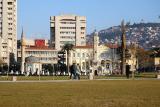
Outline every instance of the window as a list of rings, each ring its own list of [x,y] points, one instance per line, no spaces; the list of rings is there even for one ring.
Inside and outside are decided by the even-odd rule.
[[[76,22],[61,22],[61,24],[76,24]]]
[[[13,14],[9,12],[8,15],[12,15]]]
[[[87,57],[89,57],[89,53],[87,53]]]
[[[12,35],[12,33],[8,33],[8,35]]]
[[[8,10],[12,10],[13,9],[9,7]]]
[[[12,5],[12,2],[8,2],[8,5]]]
[[[12,18],[8,18],[8,20],[12,20]]]
[[[81,30],[85,30],[85,27],[81,27]]]
[[[76,27],[60,27],[60,29],[76,29]]]
[[[12,28],[8,28],[8,30],[12,30]]]
[[[7,46],[3,46],[3,48],[7,48]]]
[[[73,57],[75,57],[75,53],[73,53]]]
[[[77,32],[72,32],[70,31],[66,32],[63,31],[59,33],[62,34],[75,34]]]
[[[80,57],[80,53],[78,53],[77,56]]]
[[[8,23],[8,25],[12,25],[12,23]]]
[[[85,57],[85,53],[83,53],[83,59]]]

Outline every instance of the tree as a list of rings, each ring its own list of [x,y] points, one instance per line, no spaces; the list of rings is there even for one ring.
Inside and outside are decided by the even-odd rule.
[[[121,23],[121,30],[122,34],[121,39],[122,43],[121,44],[122,51],[121,60],[122,60],[121,65],[121,73],[124,74],[126,73],[126,60],[125,56],[126,46],[126,25],[124,23],[124,19]]]
[[[154,48],[150,50],[151,52],[151,56],[158,57],[160,57],[160,48],[158,47],[156,48]]]
[[[15,65],[15,71],[19,71],[20,71],[21,67],[21,63],[20,62],[16,62]],[[19,73],[20,73],[21,72],[19,72]]]
[[[9,63],[10,61],[9,65],[9,69],[11,72],[11,70],[15,71],[16,65],[15,54],[14,53],[10,53],[10,58],[9,56],[10,60]]]
[[[0,57],[0,72],[4,71],[3,70],[3,66],[4,62]]]
[[[62,47],[62,51],[66,52],[64,51],[66,51],[67,55],[67,71],[69,74],[69,61],[70,51],[73,50],[74,45],[72,44],[68,44],[70,43],[66,44]]]
[[[130,53],[129,54],[129,58],[131,61],[130,65],[131,63],[130,67],[132,74],[132,79],[134,79],[134,73],[136,69],[137,65],[137,54],[136,56],[137,52],[137,48],[136,44],[130,44],[128,48]]]
[[[6,63],[3,67],[4,72],[5,71],[8,71],[8,65]]]
[[[58,59],[59,57],[58,64],[60,69],[59,70],[61,71],[60,75],[62,75],[65,71],[66,73],[66,66],[65,61],[66,57],[65,59],[65,53],[67,53],[63,50],[62,50],[58,52]]]
[[[59,64],[63,64],[64,66],[65,60],[65,52],[66,51],[62,50],[58,52],[58,58],[59,58],[58,62]]]
[[[137,49],[137,53],[136,53],[138,61],[138,66],[141,70],[145,71],[149,69],[146,68],[148,68],[153,65],[151,63],[153,59],[154,58],[150,57],[151,53],[151,51],[145,50],[142,48],[138,47]]]

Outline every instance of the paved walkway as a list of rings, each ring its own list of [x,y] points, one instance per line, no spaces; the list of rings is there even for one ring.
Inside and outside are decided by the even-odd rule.
[[[0,81],[0,83],[33,83],[31,82],[39,83],[43,83],[56,82],[76,82],[89,81],[119,81],[126,80],[127,81],[132,80],[134,79],[96,79],[92,80],[26,80],[12,81],[7,80],[9,81]],[[134,80],[160,80],[160,79],[154,78],[137,78],[135,79]]]

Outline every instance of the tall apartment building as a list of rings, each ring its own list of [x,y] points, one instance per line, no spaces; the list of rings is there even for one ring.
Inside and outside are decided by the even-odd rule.
[[[13,53],[16,59],[17,53],[17,1],[15,0],[0,0],[0,56],[3,60],[5,63],[9,63],[9,57],[11,53]]]
[[[58,50],[62,50],[60,49],[65,45],[63,44],[70,43],[76,46],[85,46],[86,44],[86,17],[82,16],[70,15],[61,15],[59,16],[51,16],[50,19],[50,38],[51,46],[56,49]]]

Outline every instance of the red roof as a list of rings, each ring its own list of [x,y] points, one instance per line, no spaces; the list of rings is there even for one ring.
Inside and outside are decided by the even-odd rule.
[[[93,48],[93,45],[87,45],[85,46],[76,46],[73,48],[79,48],[88,49]]]
[[[109,44],[106,44],[107,47],[112,48],[118,48],[120,46],[117,44],[107,43]]]

